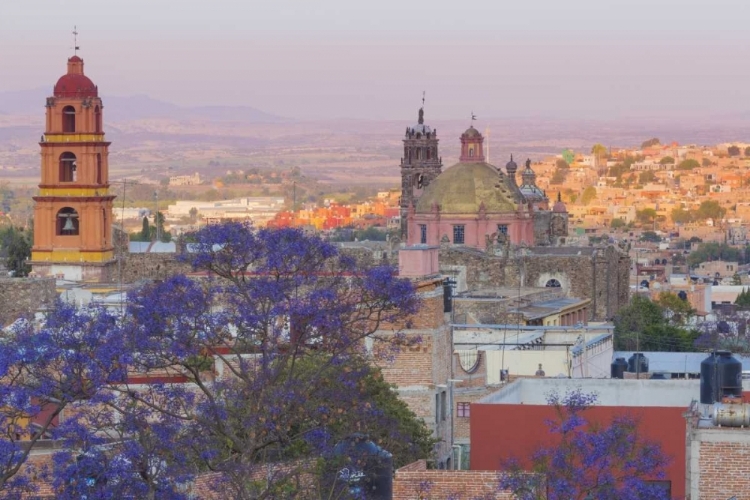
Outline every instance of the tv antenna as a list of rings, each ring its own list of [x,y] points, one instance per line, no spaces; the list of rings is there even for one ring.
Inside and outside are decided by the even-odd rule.
[[[73,46],[74,51],[74,55],[77,55],[77,51],[81,49],[80,48],[77,43],[77,38],[78,34],[79,34],[77,30],[77,26],[74,25],[74,29],[72,33],[74,37],[74,48]]]

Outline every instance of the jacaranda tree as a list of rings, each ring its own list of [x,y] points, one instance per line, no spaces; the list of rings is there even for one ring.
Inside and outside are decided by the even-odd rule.
[[[562,395],[555,393],[548,395],[548,403],[554,407],[556,417],[546,422],[555,444],[543,446],[533,453],[528,462],[531,466],[525,469],[517,457],[507,461],[500,475],[500,488],[512,491],[519,500],[669,500],[669,495],[657,481],[665,478],[665,469],[669,462],[659,445],[639,436],[638,421],[627,415],[616,416],[607,424],[593,422],[586,419],[584,414],[597,400],[597,396],[577,389]]]
[[[3,435],[0,439],[0,490],[6,497],[29,486],[29,473],[24,468],[33,428],[24,422],[50,421],[42,431],[61,446],[49,468],[34,472],[52,483],[58,498],[186,498],[196,476],[209,477],[222,498],[249,499],[276,498],[329,498],[329,483],[320,475],[331,468],[333,446],[354,433],[365,433],[382,443],[400,444],[396,452],[411,459],[422,457],[433,444],[429,434],[410,411],[393,403],[395,395],[385,390],[372,363],[373,353],[390,357],[406,340],[397,332],[419,305],[413,286],[388,267],[362,268],[321,239],[292,229],[256,230],[244,224],[210,225],[198,232],[184,257],[196,273],[156,282],[129,293],[122,314],[95,307],[80,309],[60,303],[41,326],[25,322],[8,331],[2,346],[0,402]],[[23,436],[6,437],[5,428],[23,428]],[[8,415],[16,415],[12,427]]]

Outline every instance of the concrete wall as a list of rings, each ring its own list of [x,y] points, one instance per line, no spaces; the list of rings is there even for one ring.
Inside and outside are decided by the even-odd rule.
[[[631,380],[609,379],[573,379],[534,378],[530,379],[520,379],[489,395],[480,402],[488,404],[519,403],[527,405],[546,405],[547,394],[555,391],[561,394],[579,388],[585,392],[595,392],[598,396],[598,404],[603,406],[624,407],[648,407],[653,406],[687,408],[691,401],[699,398],[699,380]]]

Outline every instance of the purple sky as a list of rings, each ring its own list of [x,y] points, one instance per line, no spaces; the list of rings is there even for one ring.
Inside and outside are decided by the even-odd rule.
[[[65,70],[65,60],[72,52],[72,26],[76,24],[87,73],[98,84],[103,95],[142,94],[183,105],[239,104],[294,118],[364,117],[398,119],[413,115],[426,89],[428,118],[463,118],[473,110],[480,118],[526,116],[586,118],[653,117],[694,117],[750,111],[750,13],[742,0],[475,0],[468,2],[437,0],[278,0],[262,2],[239,0],[131,0],[116,2],[96,0],[7,0],[0,7],[0,60],[3,66],[0,91],[50,87]]]

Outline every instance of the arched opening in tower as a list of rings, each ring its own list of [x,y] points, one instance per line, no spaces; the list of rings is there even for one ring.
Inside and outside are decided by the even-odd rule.
[[[79,224],[80,224],[78,211],[70,207],[65,207],[57,212],[56,231],[57,236],[65,235],[63,236],[79,235]]]
[[[101,110],[99,106],[95,106],[95,131],[98,135],[102,133],[102,115]]]
[[[63,133],[75,133],[76,129],[76,112],[74,106],[65,106],[62,112],[63,116]]]
[[[74,153],[70,152],[65,152],[61,154],[59,161],[59,174],[60,182],[75,182],[77,179],[77,159]]]
[[[97,162],[96,179],[96,183],[98,184],[102,184],[102,157],[101,153],[97,153]]]

